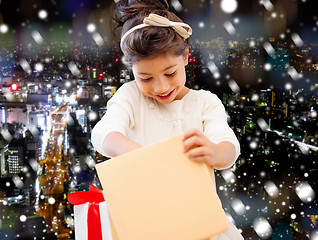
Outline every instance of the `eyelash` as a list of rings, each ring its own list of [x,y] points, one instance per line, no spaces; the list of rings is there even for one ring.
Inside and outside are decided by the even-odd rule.
[[[143,80],[145,82],[150,80],[151,78],[144,79],[140,78],[142,82]]]
[[[165,74],[165,76],[169,77],[173,77],[176,73],[176,71],[170,74]],[[150,78],[144,79],[141,78],[141,81],[146,81],[144,82],[151,80],[152,78],[151,76]]]
[[[176,71],[170,74],[166,74],[167,77],[171,77],[175,75],[176,73]]]

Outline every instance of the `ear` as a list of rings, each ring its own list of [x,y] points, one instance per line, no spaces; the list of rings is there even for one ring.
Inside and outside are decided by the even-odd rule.
[[[184,60],[185,66],[189,65],[188,64],[189,52],[189,47],[188,45],[185,51]]]

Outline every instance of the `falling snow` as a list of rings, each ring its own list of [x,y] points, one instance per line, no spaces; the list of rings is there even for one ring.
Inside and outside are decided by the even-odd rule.
[[[230,80],[228,83],[229,86],[234,93],[239,93],[240,92],[240,88],[237,83],[233,80]]]
[[[316,180],[318,143],[317,122],[318,87],[317,79],[318,63],[317,56],[318,50],[317,35],[318,19],[311,2],[306,0],[288,1],[257,0],[246,3],[236,0],[207,1],[203,0],[198,2],[171,0],[171,8],[193,28],[193,35],[190,39],[190,52],[187,73],[189,87],[195,89],[205,88],[217,94],[224,103],[229,124],[237,135],[241,145],[241,155],[231,168],[215,172],[218,192],[228,220],[236,225],[246,239],[303,239],[318,240],[318,228],[317,184]],[[71,208],[66,210],[66,196],[63,191],[65,184],[74,191],[85,182],[96,181],[97,177],[86,180],[88,173],[93,173],[100,157],[93,150],[90,155],[79,155],[83,149],[91,151],[92,147],[88,141],[81,143],[82,137],[91,130],[89,123],[96,122],[105,109],[85,108],[70,100],[72,90],[74,99],[88,100],[92,98],[96,106],[100,100],[99,92],[105,91],[111,97],[113,89],[102,88],[112,84],[118,86],[131,78],[122,69],[120,48],[112,36],[112,30],[108,25],[111,14],[107,12],[111,8],[108,2],[96,4],[92,1],[83,1],[75,6],[63,6],[67,2],[51,0],[52,8],[38,2],[29,6],[28,11],[22,5],[9,9],[10,17],[5,12],[1,12],[0,31],[0,62],[1,104],[6,101],[9,105],[24,100],[7,86],[2,87],[4,81],[19,80],[18,88],[25,92],[34,89],[33,93],[45,93],[50,88],[50,101],[61,98],[61,102],[67,102],[75,115],[68,113],[63,116],[67,131],[78,131],[75,137],[69,132],[60,135],[54,139],[50,133],[31,123],[28,127],[30,138],[38,138],[45,134],[48,148],[43,147],[42,152],[47,157],[53,147],[57,147],[59,154],[57,159],[73,156],[81,161],[80,165],[69,164],[67,170],[61,168],[56,161],[53,167],[48,163],[55,160],[47,158],[46,163],[38,157],[26,158],[19,174],[15,173],[4,179],[0,189],[18,189],[15,198],[7,198],[0,190],[0,239],[21,239],[24,232],[16,229],[35,231],[40,228],[42,236],[35,239],[45,239],[48,233],[60,238],[60,229],[67,229],[67,234],[74,235],[74,215]],[[24,193],[33,173],[52,179],[44,184],[40,182],[31,186],[36,189],[36,203],[30,207],[17,208],[17,203],[27,204],[28,199]],[[0,157],[2,153],[2,140],[10,142],[18,137],[10,128],[0,126]],[[102,73],[99,84],[85,83],[94,67]],[[52,209],[51,219],[42,218],[39,225],[31,222],[33,218],[47,214]],[[70,139],[65,139],[68,135],[79,142],[82,149],[73,143],[68,147],[67,154],[63,153]],[[59,196],[50,196],[50,192],[57,184],[62,192]],[[11,117],[16,113],[9,110],[5,117],[0,107],[0,118]],[[64,180],[63,170],[72,173],[72,178]],[[38,109],[47,113],[45,104],[41,103]],[[23,78],[29,79],[27,89],[23,84]],[[37,80],[44,77],[45,81],[41,84]],[[0,7],[5,7],[4,1],[0,1]],[[61,173],[52,176],[52,171]],[[28,145],[35,149],[41,147]],[[32,112],[32,107],[25,110]],[[14,212],[9,209],[20,209]]]
[[[4,34],[7,33],[9,29],[7,25],[5,24],[1,24],[0,27],[0,33]]]
[[[232,23],[228,21],[224,22],[224,27],[226,30],[230,35],[234,35],[236,32],[236,30]]]
[[[271,226],[266,219],[262,217],[257,217],[253,222],[253,227],[255,231],[261,239],[267,239],[271,237],[272,232],[272,228]]]
[[[238,5],[237,1],[235,0],[222,0],[220,4],[220,6],[223,12],[227,13],[229,13],[227,14],[232,13],[237,9]]]
[[[38,12],[38,17],[41,19],[46,19],[48,16],[48,12],[45,10],[43,9]]]

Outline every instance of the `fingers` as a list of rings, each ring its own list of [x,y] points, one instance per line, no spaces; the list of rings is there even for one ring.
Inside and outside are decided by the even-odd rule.
[[[196,129],[190,129],[192,130],[188,130],[183,136],[183,140],[185,140],[195,135],[201,135],[201,132]]]
[[[183,139],[184,151],[188,157],[194,161],[199,162],[204,162],[208,164],[209,165],[213,164],[214,160],[214,154],[215,150],[213,145],[203,133],[196,129],[191,129],[184,134]]]
[[[183,137],[184,147],[184,152],[188,152],[190,149],[195,148],[204,144],[204,137],[202,133],[195,129],[191,129],[185,133]]]
[[[203,141],[202,137],[198,136],[193,136],[185,140],[184,141],[184,152],[188,152],[190,150],[194,148],[196,148],[203,145]]]
[[[197,147],[192,149],[187,152],[186,153],[187,156],[191,159],[198,162],[205,162],[207,159],[208,153],[206,147],[202,147],[204,146],[200,147]]]

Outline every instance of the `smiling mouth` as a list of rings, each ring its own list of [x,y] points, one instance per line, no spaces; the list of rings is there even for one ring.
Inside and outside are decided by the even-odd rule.
[[[171,96],[174,91],[173,89],[172,91],[166,94],[160,95],[156,95],[158,98],[162,100],[167,99]]]
[[[159,95],[160,97],[164,97],[170,94],[171,92],[168,93],[163,95]]]

